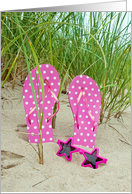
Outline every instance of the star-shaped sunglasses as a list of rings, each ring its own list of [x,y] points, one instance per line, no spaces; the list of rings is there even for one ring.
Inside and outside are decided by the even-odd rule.
[[[98,168],[98,164],[101,163],[106,163],[107,161],[107,159],[100,156],[99,155],[99,148],[97,147],[92,150],[92,152],[89,152],[83,149],[79,148],[75,146],[73,146],[73,138],[71,137],[65,142],[64,142],[60,140],[59,139],[57,143],[60,147],[60,148],[58,152],[57,153],[58,156],[60,156],[64,155],[68,161],[71,161],[72,159],[72,153],[76,152],[80,152],[79,153],[84,155],[85,159],[81,165],[81,166],[85,167],[89,166],[94,169],[97,169]]]

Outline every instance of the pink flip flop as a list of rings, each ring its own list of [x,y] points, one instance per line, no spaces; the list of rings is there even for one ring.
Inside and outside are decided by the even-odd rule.
[[[94,148],[95,141],[97,130],[98,122],[100,113],[101,103],[101,97],[99,88],[96,83],[93,79],[89,77],[84,75],[80,75],[80,76],[75,77],[72,81],[69,88],[69,95],[68,93],[70,105],[74,116],[74,123],[75,121],[74,128],[74,134],[73,138],[74,140],[74,144],[81,145],[86,146],[84,147]]]
[[[56,115],[59,109],[59,102],[57,98],[57,96],[59,92],[60,86],[60,82],[59,75],[56,69],[52,66],[48,64],[43,64],[39,66],[41,67],[40,68],[44,83],[44,90],[45,94],[44,105],[44,112],[42,126],[42,143],[48,142],[52,142],[54,141],[52,127],[52,117]],[[23,100],[25,111],[27,126],[27,132],[31,135],[28,135],[29,142],[32,143],[38,143],[40,142],[39,137],[39,120],[37,114],[37,112],[34,99],[32,92],[31,85],[29,77],[29,75],[27,75],[27,76],[24,83],[23,90]],[[43,101],[42,100],[42,91],[39,76],[37,71],[37,67],[36,66],[37,80],[36,79],[35,68],[31,70],[31,75],[33,83],[38,105],[40,102],[40,110],[42,114]],[[58,107],[58,108],[57,112],[52,115],[53,109],[56,100]],[[38,90],[39,88],[39,92],[38,94]],[[37,82],[38,79],[38,84]]]

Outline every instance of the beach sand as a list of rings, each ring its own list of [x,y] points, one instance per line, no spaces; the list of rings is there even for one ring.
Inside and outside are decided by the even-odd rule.
[[[97,169],[93,169],[89,167],[82,167],[81,164],[84,160],[84,156],[78,153],[74,153],[72,156],[72,161],[67,161],[65,157],[58,157],[56,154],[59,149],[59,145],[55,142],[59,139],[66,141],[69,137],[73,136],[74,128],[74,121],[71,109],[68,102],[68,95],[62,94],[60,100],[60,110],[57,115],[56,126],[53,130],[54,136],[54,143],[47,143],[43,144],[44,165],[40,165],[38,162],[38,155],[28,142],[28,138],[26,134],[25,135],[16,133],[15,131],[22,132],[27,132],[25,113],[22,98],[22,87],[16,84],[13,91],[10,86],[6,88],[1,88],[1,94],[2,98],[1,103],[1,173],[1,192],[130,192],[131,190],[131,116],[131,108],[128,108],[126,112],[122,114],[122,120],[120,119],[113,118],[106,124],[102,124],[98,126],[97,134],[95,143],[95,147],[99,147],[99,155],[108,159],[107,164],[99,164]],[[79,146],[86,150],[91,151],[91,149]],[[32,144],[36,150],[37,148],[37,144]]]

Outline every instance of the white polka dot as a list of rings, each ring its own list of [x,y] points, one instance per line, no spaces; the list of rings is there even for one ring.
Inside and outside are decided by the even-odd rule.
[[[83,85],[84,84],[87,82],[83,81]]]
[[[46,65],[47,69],[49,66],[50,65]]]
[[[33,78],[32,76],[32,80],[35,80],[34,76]]]
[[[47,98],[47,95],[44,97]]]
[[[53,72],[54,71],[50,71],[51,75]]]
[[[85,77],[88,79],[89,77],[90,76]]]
[[[84,139],[84,143],[85,142],[88,140]]]
[[[49,125],[49,128],[52,128],[52,125]]]
[[[100,92],[99,88],[98,91]]]
[[[52,141],[52,138],[49,139]]]
[[[48,104],[50,104],[50,101],[47,101]]]
[[[26,96],[23,96],[23,100],[25,97]]]
[[[88,144],[86,147],[89,148]]]
[[[45,141],[45,138],[43,138],[42,141]]]
[[[43,71],[44,74],[46,74],[46,71]]]
[[[90,141],[91,142],[93,142],[92,138]]]
[[[79,80],[77,80],[76,83],[79,83]]]
[[[83,106],[83,104],[80,104],[80,106]]]
[[[37,95],[37,98],[39,98],[39,95]]]
[[[95,111],[96,115],[98,112],[99,111]]]
[[[80,141],[79,137],[77,140],[78,141]]]
[[[79,92],[75,92],[76,96],[78,93]]]
[[[26,105],[28,105],[28,102],[25,102]]]
[[[47,80],[49,80],[49,77],[46,77]]]
[[[93,132],[93,127],[91,129]]]
[[[31,83],[29,83],[29,86],[31,86]]]
[[[85,130],[87,130],[87,127],[85,127]]]
[[[31,123],[35,122],[33,121],[35,120],[31,120]]]
[[[99,101],[100,100],[95,101],[98,103]]]
[[[42,130],[44,128],[43,124],[42,126]]]
[[[82,111],[83,112],[85,112],[84,108]]]
[[[49,107],[45,107],[45,110],[49,109],[47,108]]]
[[[31,133],[32,137],[34,134],[35,133]]]
[[[89,88],[85,87],[85,91],[86,90]]]
[[[88,115],[86,115],[86,118],[88,118]]]
[[[30,95],[29,98],[32,98],[32,95]]]
[[[42,84],[45,86],[46,86],[46,83]]]
[[[82,75],[80,75],[80,78],[82,78]]]
[[[97,94],[93,95],[96,97],[97,97]]]
[[[54,89],[55,93],[57,90],[58,89]]]
[[[60,85],[60,82],[57,84]]]
[[[90,122],[87,123],[90,124]]]
[[[38,90],[41,92],[42,92],[42,89]]]
[[[94,91],[94,88],[90,89],[93,91]]]
[[[54,83],[51,83],[51,85],[54,85]]]
[[[51,114],[52,113],[48,113],[49,117]]]
[[[84,121],[81,121],[82,124],[84,124]]]
[[[42,66],[43,65],[39,65],[40,69]]]
[[[92,85],[92,82],[88,83],[91,85]]]
[[[96,135],[97,134],[93,134],[94,138]]]
[[[27,127],[27,130],[29,130],[29,127]]]
[[[35,142],[39,141],[37,140],[39,139],[35,139]]]
[[[28,114],[26,114],[26,117],[28,117]]]
[[[38,71],[35,72],[38,74]]]
[[[83,133],[80,133],[81,136],[83,136]]]
[[[46,133],[48,136],[49,132],[49,131],[47,131]]]
[[[87,137],[88,136],[91,134],[87,133]]]
[[[94,101],[92,100],[94,99],[90,99],[90,102]]]
[[[72,100],[73,100],[73,97],[69,98]]]
[[[25,92],[27,93],[28,91],[26,88]]]
[[[93,105],[93,108],[97,107],[95,106],[97,105]]]
[[[74,88],[74,86],[71,87]]]
[[[74,132],[74,135],[76,135],[76,132]]]
[[[91,96],[91,93],[88,93],[88,96]]]
[[[76,106],[76,103],[72,104],[75,106]]]
[[[72,91],[69,91],[69,95],[71,92]]]
[[[79,115],[80,119],[82,116],[83,115]]]
[[[81,89],[80,85],[78,88],[79,89]]]
[[[57,77],[53,77],[54,81],[56,78]]]
[[[27,80],[27,76],[26,79],[24,80]]]

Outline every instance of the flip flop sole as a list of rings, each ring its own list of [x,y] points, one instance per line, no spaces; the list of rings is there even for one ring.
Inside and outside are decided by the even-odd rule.
[[[39,122],[36,109],[30,114],[31,126],[28,120],[28,115],[31,110],[35,107],[35,103],[31,87],[30,79],[28,74],[27,76],[24,83],[23,90],[23,100],[25,111],[27,126],[27,132],[31,134],[38,134],[36,135],[28,135],[29,141],[31,143],[40,143],[39,134]],[[42,143],[48,142],[52,142],[54,141],[52,127],[52,119],[49,120],[49,122],[47,122],[47,118],[52,114],[55,101],[55,100],[50,91],[45,95],[44,104],[44,111],[42,127]],[[59,92],[60,86],[60,82],[59,75],[56,69],[52,66],[48,64],[44,64],[40,65],[40,68],[43,79],[43,82],[46,78],[48,80],[51,86],[52,90],[55,94],[57,96]],[[39,98],[42,99],[42,91],[39,77],[38,72],[37,73],[37,78],[36,80],[35,68],[31,70],[31,75],[34,87],[35,94],[37,99],[37,103],[39,100]],[[40,110],[42,114],[43,103],[41,100],[40,105]],[[47,91],[47,87],[48,87],[44,82],[44,91]],[[37,71],[37,67],[36,66],[36,71]],[[38,79],[38,83],[37,81]]]
[[[101,97],[99,88],[95,81],[91,78],[87,76],[83,75],[82,75],[74,78],[71,83],[69,89],[69,93],[68,95],[70,104],[74,117],[74,137],[73,135],[74,140],[74,144],[81,145],[86,146],[84,147],[94,148],[94,146],[96,135],[99,117],[100,113],[101,101]],[[88,112],[88,108],[87,110],[86,105],[83,97],[81,97],[79,104],[78,120],[79,126],[79,130],[77,127],[76,119],[77,103],[77,99],[81,90],[82,86],[84,88],[86,97],[87,99],[89,109],[97,125],[96,126],[94,132],[93,129],[93,121],[89,115]]]

